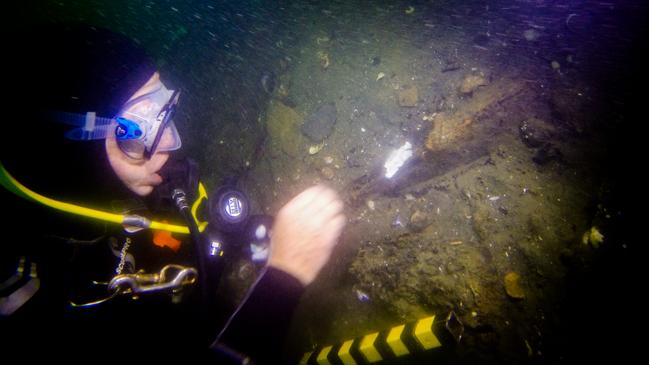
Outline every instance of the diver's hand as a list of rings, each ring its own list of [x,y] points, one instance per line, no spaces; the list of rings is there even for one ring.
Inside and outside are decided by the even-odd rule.
[[[302,192],[281,208],[277,215],[271,234],[271,247],[269,265],[282,270],[294,276],[305,286],[311,283],[328,260],[346,222],[345,218],[342,213],[343,205],[336,192],[329,188],[322,186],[314,186]]]
[[[136,160],[129,157],[121,151],[113,134],[109,132],[106,141],[106,150],[111,167],[122,182],[132,191],[140,196],[145,196],[149,194],[153,191],[154,187],[162,183],[162,178],[158,173],[169,158],[169,153],[156,152],[149,160]]]

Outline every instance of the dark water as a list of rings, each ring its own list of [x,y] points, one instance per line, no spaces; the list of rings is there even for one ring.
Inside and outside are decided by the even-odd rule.
[[[291,196],[312,183],[325,182],[342,192],[351,219],[334,261],[307,292],[296,318],[290,341],[295,355],[437,313],[441,316],[453,309],[464,323],[466,335],[458,345],[392,361],[396,363],[429,363],[437,351],[449,363],[572,363],[605,355],[613,359],[626,356],[625,326],[635,319],[618,317],[628,307],[627,296],[635,289],[629,260],[635,247],[627,229],[629,212],[622,200],[628,190],[621,161],[632,160],[636,118],[643,111],[645,30],[647,10],[642,1],[328,1],[65,1],[35,2],[20,6],[18,23],[6,30],[13,33],[35,24],[76,21],[111,29],[133,38],[155,58],[165,81],[184,90],[176,123],[184,139],[183,153],[199,161],[204,181],[214,188],[226,177],[235,176],[255,202],[255,209],[273,214]],[[389,152],[409,140],[416,155],[398,179],[385,183],[380,170]],[[335,104],[335,125],[322,144],[306,139],[299,129],[304,120],[317,124],[318,109]],[[522,275],[524,299],[513,297],[502,282],[509,271]],[[433,120],[440,125],[438,114],[449,118],[445,144],[433,144]],[[582,242],[583,233],[596,226],[606,238],[598,247]],[[244,288],[251,278],[245,274],[231,276],[229,286]],[[520,130],[523,121],[537,129],[531,143]],[[417,94],[410,103],[403,91],[415,88]],[[477,77],[469,91],[462,90],[469,77]],[[296,112],[300,125],[284,124]]]

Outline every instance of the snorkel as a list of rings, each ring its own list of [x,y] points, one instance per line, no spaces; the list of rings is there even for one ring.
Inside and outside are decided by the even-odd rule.
[[[143,159],[149,160],[157,151],[164,152],[175,151],[183,145],[173,121],[180,95],[180,90],[169,90],[158,80],[158,85],[154,90],[128,101],[114,118],[98,117],[93,111],[83,114],[59,112],[52,112],[48,115],[56,122],[76,126],[64,134],[67,139],[79,141],[105,139],[109,134],[113,133],[122,152],[131,158],[136,160]]]

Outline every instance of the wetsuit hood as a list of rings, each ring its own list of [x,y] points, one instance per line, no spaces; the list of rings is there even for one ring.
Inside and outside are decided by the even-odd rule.
[[[14,34],[9,41],[10,54],[9,97],[9,107],[5,116],[5,137],[0,148],[0,159],[11,174],[30,189],[52,198],[79,204],[102,206],[109,200],[128,195],[128,191],[117,178],[109,165],[103,141],[72,141],[64,138],[64,134],[70,127],[53,121],[49,116],[52,111],[83,113],[93,111],[100,115],[114,116],[130,97],[151,78],[156,69],[154,62],[132,41],[124,36],[104,29],[76,24],[61,24],[37,27],[20,34]]]

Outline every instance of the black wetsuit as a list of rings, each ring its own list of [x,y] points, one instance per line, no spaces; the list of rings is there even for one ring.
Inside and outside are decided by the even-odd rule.
[[[304,289],[301,283],[294,277],[280,270],[269,267],[257,284],[249,297],[217,342],[213,343],[211,348],[222,357],[230,357],[233,362],[240,358],[241,354],[249,356],[254,362],[262,364],[275,364],[280,363],[284,360],[283,353],[285,336],[294,310]],[[231,353],[230,349],[239,353]]]
[[[112,275],[119,260],[104,243],[98,242],[90,246],[74,247],[58,238],[51,236],[49,242],[42,241],[39,247],[43,250],[27,256],[29,261],[36,261],[41,286],[36,295],[9,317],[0,317],[3,354],[33,359],[35,349],[53,359],[90,360],[102,354],[146,361],[174,359],[199,363],[236,363],[237,359],[248,357],[258,364],[277,364],[283,361],[284,341],[293,312],[304,289],[298,280],[285,272],[272,268],[267,269],[217,342],[213,341],[230,315],[231,304],[227,307],[222,303],[216,303],[213,308],[202,308],[199,291],[188,294],[180,304],[173,304],[167,294],[144,295],[136,301],[125,295],[91,308],[71,308],[69,300],[81,301],[97,299],[106,293],[105,289],[92,289],[91,280],[104,280]],[[134,237],[133,252],[139,251],[135,261],[142,257],[142,251],[155,251],[157,263],[148,263],[151,269],[167,263],[192,264],[184,261],[167,249],[152,248],[150,242],[140,243]],[[18,257],[25,254],[23,250],[11,250],[12,254],[2,256],[3,281],[16,264]],[[209,313],[207,320],[203,313]]]
[[[18,358],[32,357],[35,348],[53,358],[76,358],[80,360],[106,353],[145,360],[177,358],[213,361],[216,355],[222,362],[224,352],[209,349],[232,309],[231,299],[219,298],[210,306],[202,301],[199,289],[187,294],[180,304],[172,303],[169,295],[159,294],[144,296],[135,301],[126,295],[92,308],[70,308],[70,300],[80,302],[96,300],[106,295],[105,287],[93,286],[92,281],[109,281],[120,261],[106,241],[114,238],[121,247],[126,237],[120,226],[56,211],[51,208],[25,200],[1,188],[0,195],[7,214],[3,221],[3,253],[0,257],[0,283],[13,275],[20,257],[35,263],[41,286],[36,295],[9,317],[0,318],[0,347],[4,353],[14,352]],[[290,317],[303,290],[298,280],[276,269],[269,269],[257,285],[253,293],[226,330],[219,343],[249,356],[257,363],[279,363],[283,348],[281,344],[285,336]],[[88,163],[61,164],[54,159],[42,169],[30,170],[29,164],[5,163],[5,167],[22,183],[45,196],[109,211],[113,201],[133,197],[115,177],[105,159],[101,142],[80,156],[90,157]],[[194,251],[190,240],[187,236],[178,253],[152,246],[152,232],[146,230],[129,237],[133,240],[129,252],[136,258],[136,269],[143,269],[149,273],[158,271],[167,263],[195,267]],[[80,171],[97,171],[96,176],[81,176]],[[10,287],[0,293],[0,297],[10,294]],[[216,290],[218,282],[209,283]],[[81,167],[94,165],[95,169]],[[168,220],[178,221],[177,216]]]
[[[20,258],[25,257],[28,266],[35,262],[41,287],[34,296],[10,316],[0,316],[0,356],[15,362],[28,359],[42,358],[84,362],[100,358],[104,361],[211,360],[216,353],[209,349],[230,308],[206,307],[196,289],[179,304],[173,304],[168,295],[143,296],[136,301],[124,296],[91,308],[70,308],[69,300],[84,301],[96,299],[107,293],[92,286],[92,280],[109,280],[120,260],[104,241],[113,236],[121,245],[125,238],[120,227],[65,213],[22,199],[0,187],[0,200],[3,205],[0,263],[0,298],[7,297],[18,284],[3,286],[14,273]],[[74,127],[54,118],[52,112],[96,112],[97,116],[109,117],[117,115],[126,101],[150,79],[157,67],[134,42],[121,35],[102,29],[81,24],[54,24],[12,34],[7,40],[10,57],[7,77],[9,89],[3,134],[6,138],[0,144],[0,162],[17,180],[36,192],[50,198],[83,206],[110,211],[112,202],[131,198],[132,194],[116,177],[107,158],[104,140],[78,141],[63,138]],[[224,336],[224,342],[237,351],[247,352],[260,363],[276,363],[281,349],[278,345],[302,289],[296,280],[274,270],[269,270]],[[165,264],[193,265],[191,243],[184,242],[179,253],[153,247],[149,231],[134,236],[130,250],[136,258],[136,266],[150,272],[158,270]],[[204,319],[212,311],[218,314],[213,321]]]

